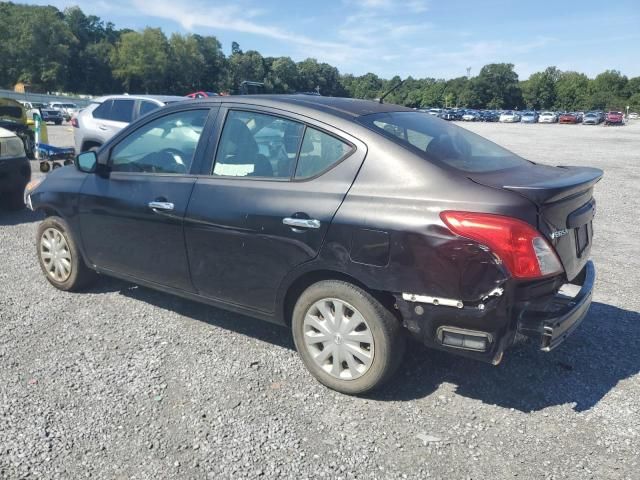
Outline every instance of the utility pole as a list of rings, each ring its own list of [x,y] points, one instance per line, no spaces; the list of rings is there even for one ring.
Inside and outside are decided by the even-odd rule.
[[[467,78],[470,78],[471,67],[467,67],[466,69],[466,73],[468,74],[466,74]]]

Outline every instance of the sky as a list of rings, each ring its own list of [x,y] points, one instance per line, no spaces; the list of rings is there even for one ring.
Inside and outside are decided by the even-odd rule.
[[[513,63],[521,79],[552,65],[564,70],[576,70],[592,77],[607,69],[615,69],[630,77],[640,76],[640,0],[533,0],[325,0],[318,2],[299,0],[270,1],[266,0],[191,0],[187,2],[172,0],[75,0],[21,1],[25,3],[53,5],[61,9],[74,5],[80,6],[85,13],[96,15],[120,28],[142,29],[147,26],[162,28],[166,34],[177,32],[217,36],[228,56],[233,40],[244,50],[257,50],[264,56],[291,56],[296,62],[311,57],[338,67],[341,73],[362,74],[372,72],[384,78],[399,76],[450,78],[466,75],[469,66],[473,77],[486,63],[503,62]]]

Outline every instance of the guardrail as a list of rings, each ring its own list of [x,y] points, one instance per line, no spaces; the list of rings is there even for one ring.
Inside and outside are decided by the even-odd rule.
[[[9,90],[0,89],[0,98],[8,98],[16,100],[24,101],[48,103],[53,102],[66,102],[73,103],[81,107],[85,107],[91,103],[91,99],[72,96],[43,94],[27,92],[25,93],[21,93]]]

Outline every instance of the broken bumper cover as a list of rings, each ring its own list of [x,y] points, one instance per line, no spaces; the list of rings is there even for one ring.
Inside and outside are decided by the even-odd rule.
[[[590,260],[570,285],[580,289],[573,297],[559,292],[551,302],[545,300],[544,305],[529,304],[522,312],[518,324],[518,332],[538,341],[542,351],[550,351],[560,344],[577,328],[585,317],[592,301],[592,294],[596,276],[594,264]]]

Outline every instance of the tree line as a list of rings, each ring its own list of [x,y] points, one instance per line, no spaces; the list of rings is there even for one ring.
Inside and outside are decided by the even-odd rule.
[[[373,99],[378,98],[400,82],[400,78],[383,79],[373,73],[358,76],[340,73],[337,68],[312,58],[297,63],[288,57],[265,57],[255,50],[243,51],[238,43],[233,42],[230,55],[226,56],[217,37],[174,33],[168,36],[159,28],[146,28],[141,31],[122,29],[93,15],[87,15],[78,7],[68,7],[63,12],[52,6],[37,6],[0,2],[0,87],[11,88],[18,82],[25,82],[32,91],[60,91],[98,95],[114,92],[184,94],[198,90],[235,93],[243,80],[264,82],[267,93],[284,93],[318,91],[323,95]],[[413,107],[457,107],[503,109],[526,108],[563,110],[622,109],[627,105],[636,110],[640,109],[640,77],[629,78],[615,70],[608,70],[591,79],[580,72],[561,71],[554,66],[533,74],[526,80],[520,80],[511,63],[498,63],[484,66],[476,76],[445,79],[408,77],[385,101]]]

